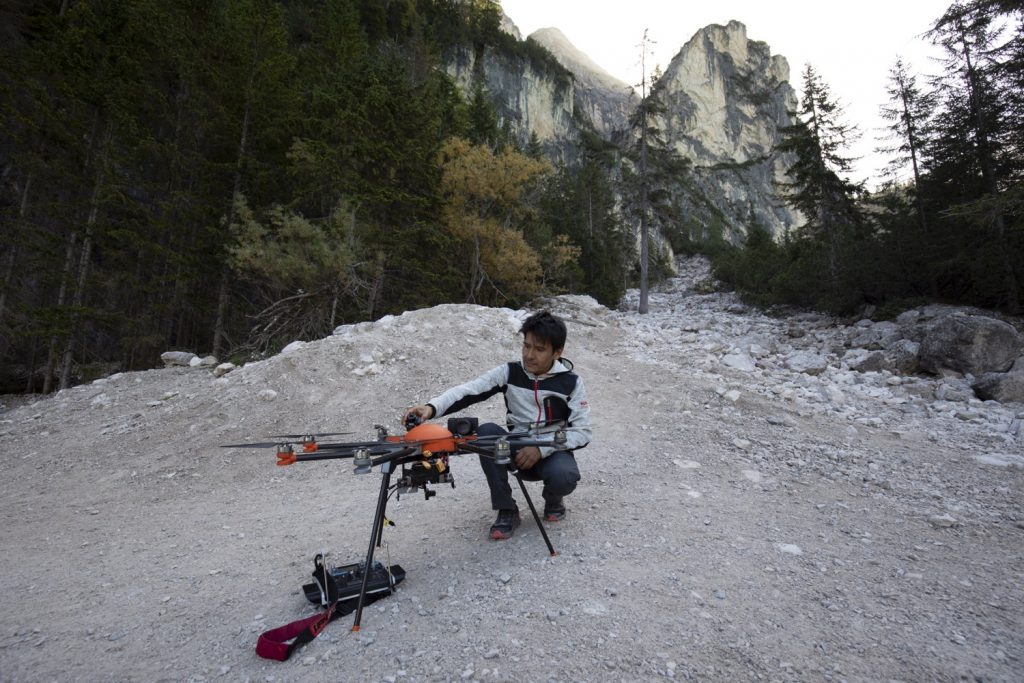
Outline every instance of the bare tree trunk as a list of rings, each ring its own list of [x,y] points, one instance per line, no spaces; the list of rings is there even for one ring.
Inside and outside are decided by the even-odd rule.
[[[640,284],[638,313],[643,314],[648,313],[649,240],[647,217],[649,210],[647,160],[647,132],[646,73],[645,66],[648,38],[645,29],[642,45],[641,65],[642,69],[641,150],[640,172],[641,186],[641,201],[640,234],[641,241],[640,256]]]
[[[0,329],[2,327],[6,311],[7,298],[13,276],[14,266],[17,260],[18,245],[12,242],[3,264],[2,278],[0,278]],[[19,234],[27,213],[28,199],[33,177],[30,172],[25,181],[21,195],[21,200],[19,204],[18,229]]]
[[[95,179],[80,257],[74,293],[72,299],[73,317],[73,323],[68,335],[63,356],[59,389],[65,389],[70,386],[71,370],[73,363],[74,342],[77,335],[80,316],[77,312],[82,305],[91,256],[92,239],[93,229],[97,220],[100,194],[104,177],[104,169],[105,159],[101,155],[101,162],[97,166]],[[104,150],[109,143],[111,134],[109,128],[102,145]]]
[[[38,349],[38,338],[33,335],[32,340],[31,349],[27,366],[27,378],[25,392],[27,394],[33,393],[36,364],[36,357]]]
[[[262,34],[258,30],[253,39],[252,59],[248,78],[234,181],[227,223],[229,230],[234,221],[236,201],[241,193],[243,168],[247,150],[248,137],[254,94],[254,86]],[[219,357],[226,337],[225,332],[226,316],[229,299],[230,269],[225,265],[218,292],[218,301],[212,346],[212,354]]]
[[[72,231],[68,237],[57,300],[56,307],[59,311],[65,304],[69,279],[74,259],[78,235],[77,231]],[[44,378],[42,393],[47,394],[52,390],[52,382],[56,366],[58,353],[57,348],[59,337],[54,332],[49,339],[47,362],[44,371]]]

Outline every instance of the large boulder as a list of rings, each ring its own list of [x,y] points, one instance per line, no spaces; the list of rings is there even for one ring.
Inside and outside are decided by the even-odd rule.
[[[874,323],[867,320],[868,325],[857,324],[849,341],[851,347],[873,350],[887,349],[894,343],[902,338],[903,334],[898,324],[888,321]]]
[[[1020,354],[1024,340],[1012,325],[996,319],[979,315],[955,314],[937,318],[924,327],[920,350],[920,364],[923,369],[936,374],[945,369],[978,376],[991,372],[1004,372],[1009,369]]]
[[[785,364],[791,371],[813,375],[818,375],[825,371],[828,366],[827,358],[812,352],[798,352],[786,359]]]
[[[885,355],[880,351],[871,351],[859,348],[857,349],[852,349],[843,356],[842,361],[852,370],[859,372],[878,372],[882,370],[885,365]]]
[[[196,354],[190,352],[174,351],[169,351],[161,354],[161,359],[164,363],[165,367],[178,366],[182,366],[189,367],[192,360],[196,358]]]
[[[919,369],[920,361],[920,344],[908,339],[901,339],[889,346],[885,352],[887,369],[901,374],[908,375],[915,373]]]
[[[1024,372],[1011,372],[1007,373],[988,373],[983,375],[971,385],[977,396],[984,400],[993,400],[1001,402],[1010,402],[1017,401],[1024,402]]]

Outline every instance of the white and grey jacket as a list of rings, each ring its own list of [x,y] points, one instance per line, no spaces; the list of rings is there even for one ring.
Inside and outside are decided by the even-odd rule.
[[[437,417],[457,412],[469,406],[489,398],[499,392],[503,392],[506,408],[506,421],[509,428],[521,427],[535,423],[564,418],[573,429],[567,432],[567,443],[559,448],[541,447],[541,456],[546,457],[556,450],[573,450],[585,447],[589,443],[592,433],[589,417],[589,406],[583,380],[572,371],[573,364],[566,359],[556,359],[546,375],[536,376],[526,371],[521,362],[511,362],[495,367],[474,380],[452,388],[428,402]],[[568,415],[558,413],[557,401],[545,400],[552,398],[561,399],[568,407]]]

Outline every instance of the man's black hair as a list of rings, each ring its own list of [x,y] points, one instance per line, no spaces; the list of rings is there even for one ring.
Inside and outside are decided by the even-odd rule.
[[[533,314],[526,319],[522,325],[520,332],[524,335],[529,332],[539,339],[550,343],[554,352],[564,349],[567,333],[566,326],[562,320],[549,312],[545,310]]]

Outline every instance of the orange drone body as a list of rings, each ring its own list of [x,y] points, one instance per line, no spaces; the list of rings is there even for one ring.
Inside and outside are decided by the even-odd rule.
[[[388,437],[388,441],[396,442],[419,441],[424,451],[447,453],[454,453],[456,449],[456,440],[452,433],[441,425],[430,423],[423,423],[412,428],[402,437]]]

